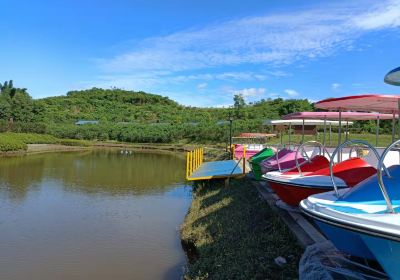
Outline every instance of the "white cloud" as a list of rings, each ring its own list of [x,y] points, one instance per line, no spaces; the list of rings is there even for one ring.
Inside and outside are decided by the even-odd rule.
[[[400,1],[396,0],[391,0],[389,1],[382,1],[382,5],[376,7],[365,13],[361,15],[356,16],[352,21],[354,25],[362,29],[366,30],[370,30],[388,28],[393,28],[400,27]]]
[[[346,1],[340,4],[325,4],[306,9],[283,13],[249,17],[211,24],[207,26],[176,32],[165,36],[153,37],[125,46],[125,51],[118,53],[113,57],[98,59],[97,63],[105,74],[93,81],[87,82],[87,85],[103,87],[117,86],[122,88],[155,92],[164,92],[176,85],[182,92],[189,88],[198,87],[211,88],[211,81],[221,81],[231,84],[243,82],[255,82],[281,78],[291,75],[280,70],[280,66],[285,66],[296,62],[297,67],[304,65],[307,60],[313,60],[330,55],[338,51],[355,51],[360,48],[354,42],[362,36],[380,29],[400,28],[400,0],[358,0],[356,1]],[[236,90],[249,98],[273,96],[262,88],[255,87]],[[300,95],[296,90],[287,89],[282,95],[293,97]],[[230,92],[224,91],[230,96],[235,90],[231,88]],[[214,105],[225,101],[213,100]],[[252,71],[243,71],[239,69],[252,69]],[[336,82],[331,88],[338,88]]]
[[[296,90],[290,89],[285,89],[284,92],[290,97],[295,97],[299,95],[299,94]]]
[[[209,85],[206,83],[201,83],[197,85],[197,88],[200,90],[206,89],[205,88]]]
[[[131,49],[112,58],[99,60],[102,67],[105,71],[116,72],[124,72],[157,70],[177,72],[185,70],[211,68],[221,66],[232,66],[244,64],[259,64],[266,63],[278,65],[291,63],[303,59],[313,59],[317,57],[329,55],[338,48],[348,48],[356,38],[369,31],[380,28],[391,28],[400,26],[400,6],[399,1],[372,1],[365,0],[348,6],[330,6],[274,15],[250,17],[210,25],[199,29],[176,32],[166,36],[148,38],[131,47]]]
[[[265,94],[266,90],[265,88],[244,88],[246,89],[234,90],[231,92],[235,95],[239,95],[240,94],[244,96],[242,97],[252,97],[261,96]]]
[[[337,90],[341,85],[342,84],[336,83],[332,83],[331,87],[333,91],[334,90]]]

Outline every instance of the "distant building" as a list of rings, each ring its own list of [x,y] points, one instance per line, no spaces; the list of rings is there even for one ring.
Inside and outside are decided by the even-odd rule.
[[[80,120],[76,122],[75,121],[75,125],[79,125],[92,124],[99,124],[99,121],[93,120]]]

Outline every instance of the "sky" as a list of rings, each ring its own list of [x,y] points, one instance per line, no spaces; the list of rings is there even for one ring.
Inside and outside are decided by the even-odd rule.
[[[0,81],[13,79],[15,86],[25,88],[35,98],[59,95],[65,95],[68,91],[96,87],[107,88],[116,87],[128,90],[143,91],[167,96],[183,105],[223,107],[232,105],[234,94],[242,94],[247,103],[269,98],[306,98],[312,101],[317,101],[325,98],[367,93],[398,94],[400,89],[383,83],[383,77],[390,70],[400,65],[400,0],[333,0],[327,1],[305,0],[128,0],[35,0],[0,0]]]

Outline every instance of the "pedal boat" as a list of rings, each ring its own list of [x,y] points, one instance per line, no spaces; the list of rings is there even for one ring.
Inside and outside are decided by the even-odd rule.
[[[311,195],[319,193],[326,192],[333,190],[332,180],[330,175],[332,171],[335,182],[338,189],[352,187],[376,173],[376,169],[362,158],[350,158],[344,161],[334,164],[330,168],[330,161],[324,155],[316,155],[303,164],[297,164],[297,167],[284,172],[269,172],[262,176],[279,197],[282,201],[292,206],[298,206],[301,200],[305,199]],[[336,157],[331,157],[332,160]]]
[[[363,258],[377,260],[391,279],[398,279],[400,274],[400,190],[399,186],[400,180],[400,165],[392,165],[386,169],[383,163],[386,156],[393,147],[400,145],[400,139],[388,147],[384,152],[379,162],[377,174],[351,188],[339,190],[335,188],[335,191],[311,196],[300,203],[300,210],[314,220],[321,230],[334,244],[337,248],[349,254]]]
[[[288,149],[289,148],[284,148],[280,150],[275,154],[275,155],[264,160],[260,163],[261,170],[262,174],[273,171],[278,170],[287,170],[292,168],[296,166],[295,159],[296,151]],[[298,161],[301,165],[305,160],[302,156],[298,156]]]

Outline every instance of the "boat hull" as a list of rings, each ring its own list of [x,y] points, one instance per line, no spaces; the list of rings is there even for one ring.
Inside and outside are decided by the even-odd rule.
[[[391,279],[398,279],[400,276],[400,244],[398,241],[390,240],[380,237],[373,236],[364,234],[359,234],[360,238],[361,238],[368,248],[374,255],[376,259]]]
[[[318,227],[329,240],[331,240],[335,247],[339,250],[350,255],[371,260],[375,260],[374,254],[370,251],[368,247],[358,233],[339,227],[323,222],[319,220],[314,220]]]
[[[289,205],[294,206],[298,206],[301,200],[305,199],[311,195],[329,191],[332,190],[325,187],[320,187],[293,185],[270,180],[266,179],[269,185],[275,192],[280,198],[283,201]]]

